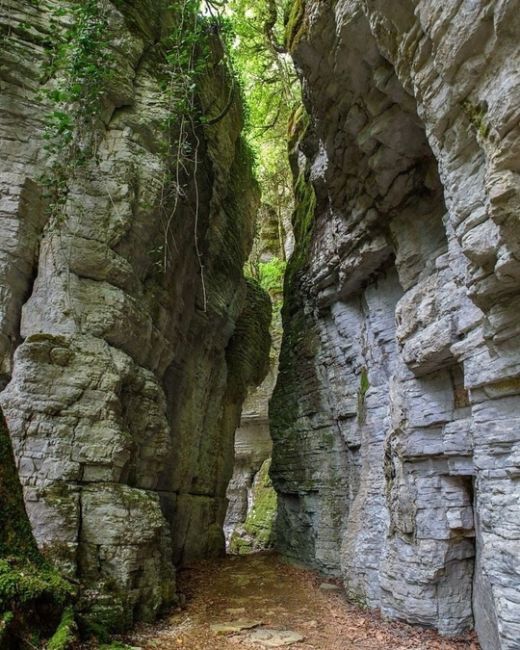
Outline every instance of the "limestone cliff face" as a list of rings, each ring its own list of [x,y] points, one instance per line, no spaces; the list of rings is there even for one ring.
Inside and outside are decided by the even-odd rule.
[[[299,145],[292,156],[300,205],[295,214],[296,250],[289,265],[279,381],[271,405],[274,452],[271,474],[279,494],[278,540],[283,551],[343,577],[348,594],[389,616],[436,627],[444,634],[455,634],[474,624],[485,650],[520,649],[519,565],[520,523],[519,453],[520,361],[518,318],[520,303],[519,153],[520,149],[518,45],[520,18],[516,1],[438,3],[418,1],[309,0],[295,3],[288,22],[289,43],[302,78],[310,126],[301,115],[292,128]]]
[[[251,176],[248,154],[241,139],[241,107],[236,99],[229,105],[231,83],[218,39],[198,34],[204,63],[197,77],[199,89],[192,108],[207,117],[204,128],[186,111],[186,84],[175,53],[187,29],[171,0],[62,2],[8,0],[0,6],[0,138],[0,214],[3,220],[0,247],[0,327],[3,391],[0,398],[13,443],[28,513],[40,549],[84,584],[82,606],[110,629],[127,624],[136,618],[149,618],[174,597],[174,563],[222,552],[226,486],[232,473],[233,437],[248,383],[260,384],[269,346],[270,301],[253,284],[244,282],[242,268],[252,242],[258,193]],[[229,381],[229,368],[241,378],[239,384]]]
[[[260,526],[253,527],[249,525],[257,504],[257,485],[266,473],[265,469],[270,465],[272,446],[268,415],[268,403],[275,385],[277,372],[277,359],[275,358],[263,383],[257,388],[252,390],[244,402],[240,425],[235,434],[234,448],[235,454],[233,475],[227,489],[227,497],[229,501],[224,527],[228,548],[231,553],[248,553],[271,546],[273,540],[270,534],[276,512],[276,496],[271,485],[270,507],[262,513]]]

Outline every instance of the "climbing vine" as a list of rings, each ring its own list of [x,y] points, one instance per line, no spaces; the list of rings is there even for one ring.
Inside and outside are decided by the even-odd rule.
[[[49,157],[49,168],[42,181],[47,191],[48,205],[51,221],[56,220],[67,196],[67,179],[94,154],[96,146],[95,123],[99,116],[105,84],[109,76],[108,55],[108,9],[105,0],[75,0],[70,6],[55,9],[51,21],[57,36],[47,64],[44,69],[44,75],[48,80],[44,93],[51,106],[51,111],[47,114],[44,137],[46,141],[45,148]],[[65,18],[70,18],[70,26],[59,37],[61,21]]]
[[[161,264],[164,272],[172,253],[170,241],[171,228],[181,200],[186,198],[186,186],[188,179],[192,180],[195,193],[195,211],[194,238],[196,253],[200,269],[203,292],[204,310],[206,310],[207,300],[204,276],[204,267],[198,237],[199,197],[198,177],[200,138],[197,129],[200,118],[197,103],[197,89],[201,76],[206,72],[209,53],[206,25],[200,12],[200,0],[185,0],[169,7],[174,13],[173,28],[163,43],[165,90],[168,107],[168,114],[164,126],[165,134],[176,133],[173,140],[166,138],[164,142],[163,153],[168,162],[166,174],[162,186],[161,210],[164,236],[161,251]]]

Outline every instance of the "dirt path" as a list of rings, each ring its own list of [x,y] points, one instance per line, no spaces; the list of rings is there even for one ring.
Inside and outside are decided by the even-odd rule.
[[[471,636],[459,641],[446,641],[433,632],[395,623],[383,622],[376,614],[349,604],[340,591],[324,590],[322,578],[309,571],[287,565],[275,556],[269,554],[244,557],[231,557],[210,563],[203,563],[181,572],[179,579],[181,591],[186,595],[186,607],[152,626],[141,626],[127,642],[144,649],[227,650],[259,650],[263,647],[285,647],[295,650],[475,650],[479,647]],[[255,626],[241,631],[233,631],[243,626]],[[225,628],[215,628],[223,623]],[[283,641],[291,645],[280,645]]]

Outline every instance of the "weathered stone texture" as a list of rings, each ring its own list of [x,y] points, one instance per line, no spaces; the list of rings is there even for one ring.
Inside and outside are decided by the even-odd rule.
[[[256,495],[255,484],[259,482],[261,469],[270,463],[272,447],[268,417],[268,404],[276,379],[276,364],[260,387],[249,394],[245,402],[239,428],[236,430],[234,443],[235,455],[233,474],[226,491],[229,503],[226,515],[224,530],[229,551],[243,553],[261,549],[270,545],[271,539],[267,545],[264,540],[247,530],[247,521],[255,505]],[[272,525],[275,509],[266,513],[266,526]]]
[[[279,495],[278,543],[283,551],[343,577],[348,594],[389,616],[438,628],[443,634],[455,634],[475,624],[485,650],[520,649],[520,515],[519,464],[520,350],[517,342],[520,268],[519,187],[518,165],[520,158],[518,39],[520,35],[520,12],[512,0],[438,3],[415,0],[361,2],[357,0],[309,1],[293,5],[288,38],[304,84],[304,99],[311,123],[293,156],[297,192],[315,216],[312,225],[295,212],[296,251],[289,265],[280,374],[271,407],[274,450],[271,474]],[[316,209],[308,198],[314,190]]]
[[[275,537],[271,534],[276,513],[276,495],[268,477],[266,469],[271,464],[272,442],[270,431],[268,405],[276,383],[278,371],[278,360],[281,341],[281,318],[279,309],[275,309],[270,326],[271,342],[268,371],[262,383],[250,390],[244,403],[240,423],[235,433],[234,442],[235,453],[233,475],[227,487],[228,506],[224,526],[228,551],[232,553],[246,553],[262,550],[272,546]],[[257,513],[256,502],[258,497],[265,502],[260,518],[262,521],[260,525],[250,525],[252,516]]]
[[[164,59],[164,39],[176,23],[170,0],[126,3],[99,0],[95,9],[105,22],[99,47],[111,72],[100,81],[94,114],[73,123],[73,141],[88,145],[86,159],[66,168],[59,179],[60,201],[53,208],[42,184],[54,174],[45,145],[55,88],[65,72],[48,66],[56,46],[74,23],[73,3],[50,0],[32,3],[8,0],[0,5],[0,213],[3,225],[0,246],[0,343],[3,381],[10,381],[0,397],[13,442],[29,516],[39,546],[87,587],[84,600],[111,627],[150,617],[174,597],[174,562],[223,552],[224,546],[225,489],[232,472],[233,437],[248,383],[259,383],[268,348],[269,300],[252,293],[241,273],[252,243],[258,192],[251,175],[248,153],[240,137],[243,117],[237,100],[214,126],[198,127],[195,116],[176,115],[180,100]],[[210,43],[207,70],[200,82],[197,105],[211,119],[228,103],[230,78],[217,39]],[[237,326],[246,316],[250,323],[258,307],[257,346],[250,349],[241,336],[251,331]],[[242,387],[232,386],[227,375],[231,364],[241,372]]]

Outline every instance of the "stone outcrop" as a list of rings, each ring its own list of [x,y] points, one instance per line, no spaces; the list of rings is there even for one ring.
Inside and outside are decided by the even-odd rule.
[[[240,425],[235,434],[235,455],[233,475],[227,489],[227,497],[229,501],[224,528],[229,552],[243,554],[264,549],[272,544],[271,534],[276,510],[276,496],[267,475],[271,460],[272,446],[268,416],[268,403],[276,381],[277,367],[275,362],[261,386],[251,392],[244,403]],[[259,497],[268,506],[263,508],[261,503],[257,504]]]
[[[270,326],[271,343],[268,370],[263,382],[250,390],[244,403],[239,428],[235,431],[234,447],[235,453],[233,474],[227,488],[228,506],[224,526],[228,552],[244,554],[272,547],[274,540],[273,526],[277,505],[276,494],[269,478],[268,471],[271,463],[272,445],[269,421],[269,402],[275,386],[278,372],[278,360],[281,342],[281,319],[280,312],[281,286],[269,287],[271,298],[275,308]],[[268,262],[273,259],[272,252],[263,253]],[[263,234],[259,239],[263,243]]]
[[[457,634],[474,625],[484,650],[520,649],[520,513],[519,460],[520,352],[518,341],[520,250],[518,161],[520,152],[518,45],[520,18],[517,4],[511,0],[437,3],[416,1],[309,0],[294,2],[288,23],[288,42],[304,85],[304,102],[310,119],[299,113],[292,124],[295,189],[299,203],[294,216],[296,249],[288,268],[283,319],[285,328],[279,379],[270,407],[274,445],[271,475],[279,495],[277,537],[280,550],[342,578],[349,596],[391,617],[438,628],[445,635]]]
[[[268,372],[263,382],[250,390],[244,403],[240,424],[235,434],[235,458],[233,475],[227,489],[228,507],[224,527],[228,552],[235,554],[246,554],[272,548],[274,543],[274,524],[277,508],[277,498],[269,476],[269,469],[271,464],[272,444],[269,421],[269,403],[277,380],[279,356],[282,336],[281,309],[283,298],[283,279],[286,257],[292,253],[292,234],[290,224],[281,223],[279,214],[271,205],[263,204],[259,210],[258,227],[248,266],[269,294],[273,305],[273,313],[270,330],[271,340]]]
[[[75,594],[75,586],[61,576],[57,570],[45,562],[37,547],[26,511],[10,438],[3,415],[0,411],[0,648],[7,650],[20,647],[20,639],[35,638],[47,638],[59,633],[63,619],[70,610],[70,604]],[[75,635],[71,629],[70,639]]]
[[[0,332],[2,379],[6,387],[0,397],[12,440],[29,516],[40,550],[84,586],[80,606],[95,623],[114,630],[140,618],[149,619],[175,596],[174,564],[224,551],[225,490],[233,468],[233,437],[248,384],[258,385],[268,368],[270,300],[254,283],[244,281],[242,269],[252,243],[259,190],[252,179],[248,152],[240,137],[242,117],[238,99],[229,102],[231,82],[218,38],[202,28],[198,36],[201,61],[192,72],[176,68],[186,28],[170,1],[109,2],[105,0],[23,2],[8,0],[0,5],[0,139],[0,214],[3,222],[0,249]],[[199,92],[192,98],[192,80],[187,73],[195,75]],[[204,128],[196,120],[195,110],[207,117]]]

